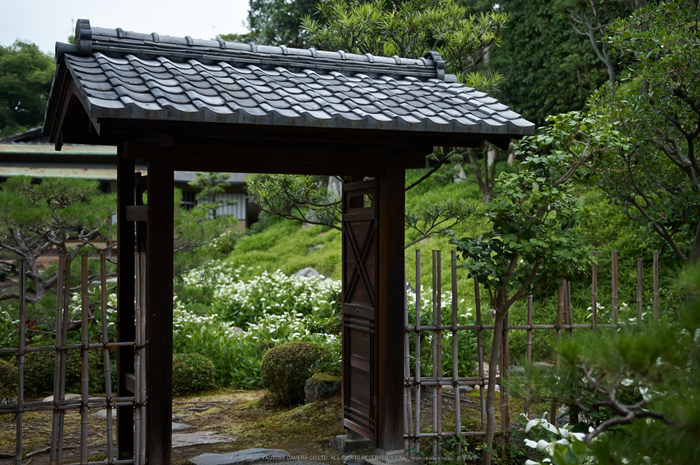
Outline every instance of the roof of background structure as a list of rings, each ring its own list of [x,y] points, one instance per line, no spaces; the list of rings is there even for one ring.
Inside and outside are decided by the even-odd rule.
[[[53,144],[50,144],[47,137],[41,135],[41,127],[36,127],[23,132],[0,138],[0,177],[23,175],[35,177],[72,177],[107,180],[116,180],[117,147],[78,144],[74,145],[65,145],[60,152],[55,150]],[[174,171],[174,180],[176,184],[184,184],[196,180],[196,171]],[[246,185],[245,179],[250,173],[231,173],[225,182],[232,186]],[[147,173],[146,163],[139,163],[136,168],[143,173]]]
[[[129,119],[243,124],[322,128],[364,129],[508,136],[515,137],[534,133],[534,125],[484,93],[465,86],[444,73],[445,64],[437,53],[431,52],[421,59],[412,59],[299,49],[165,36],[91,27],[87,20],[79,20],[75,46],[57,44],[57,60],[66,66],[89,118],[95,123],[105,119]],[[53,117],[47,112],[47,121]]]

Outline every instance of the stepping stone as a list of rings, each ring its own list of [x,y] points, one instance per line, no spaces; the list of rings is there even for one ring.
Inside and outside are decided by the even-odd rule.
[[[107,419],[107,410],[105,409],[101,409],[91,415],[93,418],[106,421]],[[116,421],[116,416],[117,416],[115,408],[112,408],[112,422]]]
[[[209,444],[226,443],[235,441],[238,438],[210,431],[200,431],[202,432],[184,433],[176,433],[172,434],[172,448],[187,447],[192,446]],[[205,455],[219,455],[217,454],[202,454]]]
[[[192,426],[187,424],[172,422],[172,431],[180,431],[192,428]]]
[[[196,465],[241,465],[259,462],[278,462],[291,461],[291,455],[287,451],[276,449],[253,448],[225,454],[204,453],[189,460]]]
[[[82,395],[80,394],[66,393],[64,397],[66,401],[79,401],[82,399]],[[42,402],[53,402],[54,400],[54,396],[50,396],[43,399],[42,398]]]

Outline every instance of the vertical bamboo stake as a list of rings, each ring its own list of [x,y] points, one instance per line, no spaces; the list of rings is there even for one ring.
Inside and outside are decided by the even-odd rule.
[[[22,456],[23,424],[24,396],[24,369],[26,346],[26,304],[25,300],[26,296],[26,270],[27,266],[25,260],[19,260],[19,309],[20,313],[19,324],[19,339],[17,360],[18,362],[18,378],[16,408],[16,446],[15,465],[21,465]]]
[[[510,429],[510,413],[509,390],[507,386],[507,382],[509,378],[509,313],[506,313],[503,329],[501,366],[499,382],[500,389],[500,399],[502,408],[501,427],[503,434],[501,439],[504,447],[509,444],[508,433]]]
[[[139,351],[141,359],[141,365],[140,369],[141,377],[140,387],[141,391],[140,398],[141,402],[139,407],[141,411],[141,428],[139,465],[146,465],[146,417],[147,413],[146,411],[147,393],[146,389],[147,359],[146,320],[147,304],[146,296],[147,274],[147,267],[146,254],[141,252],[141,312],[139,325],[141,329],[141,347]]]
[[[643,306],[642,297],[643,273],[643,259],[639,257],[638,261],[637,274],[637,323],[641,323],[642,319],[642,304]]]
[[[480,290],[477,278],[474,278],[475,300],[476,324],[478,326],[477,333],[477,347],[478,369],[478,374],[480,382],[479,388],[481,417],[481,430],[485,432],[485,422],[486,414],[484,394],[484,390],[485,386],[484,382],[483,351],[483,329],[481,313]]]
[[[654,298],[654,318],[658,320],[659,316],[659,261],[659,252],[654,250],[653,255],[653,276]]]
[[[88,386],[89,382],[88,373],[88,346],[89,342],[88,327],[89,300],[88,289],[88,255],[81,255],[81,262],[81,356],[82,360],[81,383],[81,465],[87,464],[88,432]]]
[[[421,278],[420,255],[420,250],[416,250],[416,278],[415,317],[415,375],[415,397],[416,401],[415,412],[415,420],[414,425],[415,429],[414,438],[414,449],[420,452],[420,433],[421,395],[421,374],[420,367],[421,345],[421,338],[420,334],[421,330]]]
[[[105,394],[107,402],[106,408],[107,420],[107,444],[108,452],[107,460],[110,464],[114,458],[113,447],[113,438],[112,409],[111,370],[109,349],[106,345],[109,341],[108,331],[107,310],[106,256],[103,250],[100,254],[101,316],[103,351],[103,358],[105,377]]]
[[[58,263],[57,286],[57,301],[56,314],[55,337],[55,367],[54,376],[53,399],[54,407],[52,417],[52,430],[49,461],[50,465],[57,465],[56,455],[59,413],[58,404],[58,397],[60,382],[60,371],[61,353],[59,348],[64,344],[61,340],[62,332],[62,322],[64,267],[65,258],[63,253],[59,253]]]
[[[618,317],[618,272],[617,251],[613,249],[612,254],[612,297],[613,325],[617,327]]]
[[[597,251],[593,251],[593,255],[594,261],[592,269],[592,327],[593,329],[597,328],[598,320],[597,295],[598,291],[597,290]]]
[[[70,317],[70,280],[72,260],[70,256],[66,256],[64,263],[65,269],[64,276],[62,328],[62,345],[60,348],[61,355],[60,366],[60,374],[58,400],[59,404],[65,400],[66,375],[67,365],[67,349],[65,349],[67,338],[68,324]],[[58,441],[57,448],[57,462],[62,463],[65,415],[65,410],[61,409],[59,413]]]
[[[563,279],[558,291],[557,313],[556,318],[556,336],[557,344],[561,339],[561,331],[563,315],[564,311],[565,299],[564,291],[565,287],[565,282]]]
[[[572,314],[571,293],[571,282],[567,281],[565,288],[566,292],[565,303],[566,319],[569,326],[566,331],[568,336],[571,336],[573,331],[573,318]],[[578,422],[578,413],[570,413],[569,418],[569,423],[573,424]]]
[[[410,338],[408,330],[409,323],[408,304],[406,265],[404,261],[404,347],[404,376],[407,380],[410,376]],[[403,401],[404,413],[403,417],[405,434],[409,435],[412,431],[411,422],[412,424],[411,397],[411,390],[410,386],[404,386]],[[406,451],[410,449],[410,441],[407,435],[404,440],[404,450]]]
[[[571,282],[566,281],[566,293],[565,306],[567,319],[567,323],[569,327],[567,330],[567,334],[570,335],[572,334],[573,317],[572,315],[571,292]]]
[[[456,251],[451,251],[451,270],[452,304],[452,347],[453,351],[452,356],[452,364],[453,386],[455,398],[455,430],[457,442],[455,450],[457,454],[461,454],[461,408],[459,378],[459,354],[457,325],[458,323],[458,301],[457,278],[457,273],[456,269],[457,263]]]
[[[527,324],[528,328],[526,331],[526,357],[528,370],[530,369],[532,361],[532,337],[533,303],[533,294],[529,293],[527,296]],[[529,417],[529,396],[524,401],[524,407],[525,415]]]
[[[439,326],[441,323],[441,258],[440,251],[434,249],[433,254],[433,290],[433,297],[432,301],[433,309],[433,326],[438,328],[433,329],[432,346],[433,365],[432,376],[438,380],[436,385],[433,390],[433,432],[441,434],[442,419],[441,408],[441,393],[442,387],[439,380],[442,376],[442,335]],[[433,456],[436,458],[441,451],[441,445],[439,441],[439,436],[433,439]]]
[[[565,281],[562,281],[558,291],[558,300],[556,322],[556,335],[557,343],[559,343],[561,339],[561,329],[563,313],[563,310],[565,299],[564,291],[565,287]],[[558,406],[557,398],[553,398],[551,403],[550,418],[550,424],[556,424],[556,414]],[[555,360],[555,366],[559,366],[558,356]]]

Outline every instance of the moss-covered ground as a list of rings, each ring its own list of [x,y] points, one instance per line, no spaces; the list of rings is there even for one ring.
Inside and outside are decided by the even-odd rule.
[[[186,464],[192,458],[202,453],[225,453],[256,447],[273,448],[287,450],[295,457],[328,457],[321,462],[341,464],[342,460],[331,460],[339,454],[331,448],[331,439],[339,434],[343,434],[341,402],[339,395],[309,404],[287,409],[278,409],[270,407],[265,400],[264,391],[239,391],[228,389],[218,389],[195,395],[174,397],[173,410],[177,422],[187,424],[194,427],[182,432],[207,431],[229,436],[235,439],[224,443],[177,448],[173,449],[173,464]],[[52,421],[52,414],[48,412],[33,412],[23,414],[23,452],[26,457],[22,464],[42,465],[48,463]],[[14,455],[16,444],[16,423],[14,415],[0,415],[0,465],[14,464]],[[80,413],[65,415],[64,463],[80,462]],[[95,420],[91,415],[89,425],[88,456],[92,462],[106,459],[107,441],[106,421]]]
[[[227,453],[255,447],[283,449],[299,459],[315,457],[317,461],[334,465],[342,463],[342,455],[332,447],[331,441],[337,435],[345,433],[342,427],[342,403],[339,396],[330,397],[314,403],[284,409],[274,408],[266,402],[265,391],[241,391],[229,389],[216,389],[202,393],[175,397],[173,403],[173,412],[177,422],[192,426],[186,432],[203,431],[228,436],[231,440],[223,443],[173,448],[173,464],[186,465],[191,458],[203,453]],[[50,412],[24,413],[23,441],[24,465],[42,465],[50,463],[48,449],[50,443],[52,416]],[[64,463],[80,462],[80,413],[72,413],[65,416]],[[0,415],[0,465],[14,465],[16,433],[14,415]],[[461,418],[463,431],[477,431],[481,429],[480,396],[478,389],[460,396]],[[88,456],[91,461],[105,460],[107,440],[106,422],[91,417],[89,425]],[[442,432],[449,432],[455,429],[455,398],[447,391],[442,397]],[[421,398],[421,432],[433,432],[432,414],[433,410],[432,394],[427,388]],[[462,455],[473,458],[465,463],[479,464],[479,448],[482,440],[479,436],[468,439]],[[514,426],[515,419],[523,409],[523,400],[511,398],[511,422]],[[432,451],[432,440],[422,439],[419,450],[428,457]],[[500,396],[497,392],[497,431],[501,424]],[[452,449],[449,441],[443,440],[443,456],[447,457]],[[532,405],[531,413],[547,410],[545,405]]]

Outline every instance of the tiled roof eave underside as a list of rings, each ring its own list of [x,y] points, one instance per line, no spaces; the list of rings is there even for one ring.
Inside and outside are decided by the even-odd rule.
[[[534,125],[485,94],[457,83],[449,83],[436,79],[424,81],[408,76],[398,80],[388,76],[371,77],[365,74],[347,75],[338,71],[319,73],[316,69],[293,73],[285,68],[263,69],[253,64],[243,66],[222,62],[208,65],[194,59],[181,63],[162,56],[148,61],[129,54],[121,58],[109,57],[99,51],[87,57],[66,55],[65,62],[78,91],[87,104],[90,117],[95,121],[105,118],[262,125],[384,130],[481,135],[520,136],[533,133]]]

